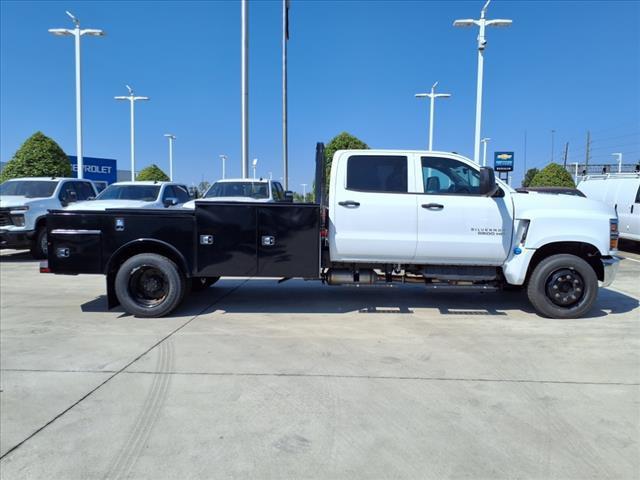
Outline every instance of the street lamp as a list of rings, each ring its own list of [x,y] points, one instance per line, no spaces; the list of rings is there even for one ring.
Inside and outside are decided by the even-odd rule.
[[[254,158],[252,162],[253,172],[253,178],[255,181],[256,177],[256,170],[258,162],[258,159],[256,158]]]
[[[492,140],[489,138],[484,138],[480,141],[483,143],[483,161],[482,165],[483,167],[486,166],[487,146],[488,141]]]
[[[302,184],[301,185],[303,189],[303,201],[305,201],[306,197],[306,190],[307,184],[304,183]]]
[[[173,181],[173,142],[176,138],[176,136],[172,134],[164,134],[164,137],[168,138],[169,142],[169,175],[170,181]]]
[[[447,98],[451,96],[451,94],[442,93],[436,94],[435,89],[438,83],[437,80],[431,88],[431,93],[421,93],[415,94],[415,98],[430,98],[430,106],[429,129],[429,151],[432,151],[433,141],[434,119],[434,108],[435,98]]]
[[[221,159],[222,163],[222,179],[225,179],[225,164],[228,157],[226,155],[222,154],[218,156]]]
[[[81,179],[84,178],[83,147],[82,134],[82,115],[81,92],[81,61],[80,38],[85,35],[92,36],[105,36],[105,31],[97,29],[81,29],[79,19],[77,18],[68,11],[65,12],[71,19],[75,25],[74,29],[55,28],[47,30],[52,34],[58,36],[74,36],[75,44],[75,71],[76,93],[76,135],[77,173],[77,177]]]
[[[621,173],[622,167],[622,153],[614,153],[610,154],[613,156],[617,156],[618,160],[618,173]]]
[[[134,106],[136,101],[143,100],[149,100],[149,97],[143,96],[135,96],[132,88],[128,85],[125,85],[129,92],[129,95],[125,96],[119,96],[113,97],[117,100],[128,100],[130,103],[130,138],[131,146],[130,144],[131,160],[131,181],[135,181],[135,114],[134,112],[135,108]]]
[[[470,27],[475,25],[479,27],[479,34],[477,38],[478,42],[478,62],[477,85],[476,114],[474,148],[474,161],[479,164],[479,154],[481,130],[482,96],[483,74],[484,51],[487,42],[485,38],[485,27],[489,26],[498,27],[506,27],[512,25],[512,20],[504,19],[485,20],[485,14],[491,0],[487,0],[481,11],[480,19],[463,19],[454,21],[453,26],[458,27]]]

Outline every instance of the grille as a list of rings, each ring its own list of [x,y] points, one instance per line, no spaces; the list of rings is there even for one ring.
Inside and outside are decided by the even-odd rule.
[[[5,226],[12,225],[12,222],[9,213],[9,211],[5,209],[0,209],[0,227]]]

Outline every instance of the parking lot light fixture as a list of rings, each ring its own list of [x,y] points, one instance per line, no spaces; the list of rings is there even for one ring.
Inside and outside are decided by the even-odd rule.
[[[421,93],[415,94],[415,98],[430,98],[430,104],[429,127],[429,139],[428,150],[431,151],[433,150],[433,142],[434,120],[434,110],[435,98],[446,98],[451,97],[451,94],[445,93],[435,93],[435,89],[438,83],[437,81],[432,85],[430,93]]]
[[[616,153],[613,153],[610,155],[615,156],[616,156],[618,161],[618,173],[621,173],[622,169],[622,153],[618,153],[620,152]]]
[[[508,19],[500,19],[486,20],[485,14],[491,0],[487,0],[481,11],[480,19],[464,19],[454,20],[453,27],[468,27],[479,26],[478,45],[477,92],[476,101],[476,116],[474,146],[474,161],[479,164],[479,155],[481,131],[482,98],[483,76],[484,50],[486,47],[485,28],[489,26],[492,27],[507,27],[512,24],[512,20]]]
[[[172,182],[173,180],[173,142],[176,138],[176,136],[172,134],[166,133],[168,134],[164,134],[164,137],[168,138],[169,142],[169,177]]]
[[[73,36],[75,43],[75,72],[76,94],[76,144],[77,166],[77,177],[81,179],[84,177],[83,147],[82,130],[82,106],[81,83],[81,55],[80,40],[82,36],[105,36],[105,31],[97,29],[80,29],[80,20],[68,11],[65,12],[71,19],[75,26],[73,29],[57,28],[47,30],[52,34],[56,36]]]
[[[125,96],[115,96],[114,98],[117,100],[126,100],[130,102],[130,141],[131,163],[131,181],[135,181],[135,102],[138,101],[145,100],[143,101],[149,100],[149,97],[143,96],[135,96],[132,88],[128,85],[125,85],[129,92],[129,95]]]

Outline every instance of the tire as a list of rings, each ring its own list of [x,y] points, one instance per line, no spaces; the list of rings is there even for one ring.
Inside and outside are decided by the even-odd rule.
[[[529,280],[527,287],[528,298],[538,314],[547,318],[568,319],[581,317],[590,310],[597,297],[598,283],[596,274],[592,267],[584,260],[574,255],[568,254],[559,254],[543,259],[535,268]]]
[[[48,249],[47,240],[46,227],[42,226],[38,228],[31,247],[31,253],[34,258],[39,260],[47,258],[47,253]]]
[[[194,292],[202,291],[208,288],[219,280],[220,277],[194,277],[190,279],[191,281],[191,291]]]
[[[149,253],[135,255],[128,259],[120,266],[115,279],[115,291],[118,299],[126,312],[138,317],[152,318],[165,316],[173,311],[180,303],[184,296],[186,288],[186,281],[184,275],[173,261],[161,255]]]

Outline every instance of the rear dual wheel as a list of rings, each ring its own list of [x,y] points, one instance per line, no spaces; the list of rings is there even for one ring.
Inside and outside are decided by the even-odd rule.
[[[115,283],[115,291],[118,299],[125,310],[129,313],[138,317],[161,317],[170,313],[180,304],[186,291],[186,279],[176,264],[171,260],[161,255],[149,253],[134,255],[123,263],[116,274]]]
[[[566,254],[559,254],[543,259],[535,268],[529,280],[527,287],[528,298],[537,312],[545,317],[563,319],[579,318],[590,310],[597,297],[598,281],[595,271],[585,260],[574,255]]]

